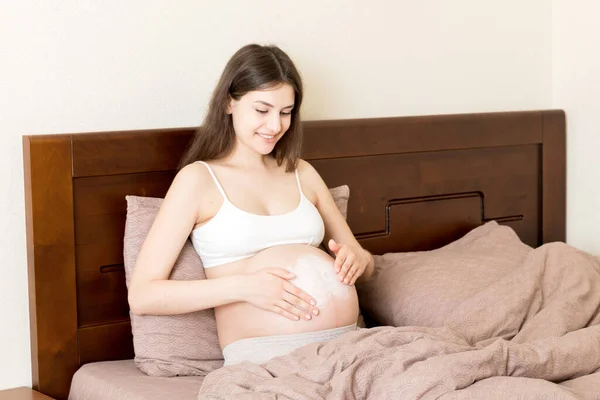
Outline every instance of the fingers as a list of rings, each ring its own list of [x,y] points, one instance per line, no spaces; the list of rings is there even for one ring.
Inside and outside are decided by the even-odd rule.
[[[274,305],[271,309],[272,312],[279,314],[289,319],[295,321],[299,321],[301,317],[294,312],[294,307],[293,307],[287,303],[283,302],[282,301],[282,306],[276,305]]]
[[[357,279],[361,276],[362,272],[357,268],[352,268],[348,275],[350,276],[349,283],[349,285],[354,285]]]
[[[280,309],[284,311],[284,315],[289,318],[297,321],[301,319],[309,321],[313,318],[309,312],[295,306],[295,303],[301,303],[301,301],[290,294],[286,294],[288,295],[283,297],[286,297],[275,304]]]
[[[335,240],[331,239],[330,239],[328,243],[329,248],[333,253],[337,254],[341,247]]]
[[[334,266],[336,273],[340,274],[342,270],[342,268],[345,262],[348,255],[348,251],[345,249],[341,250],[336,256],[334,264]]]
[[[267,271],[268,272],[274,275],[287,280],[291,279],[295,277],[295,276],[296,275],[291,272],[281,268],[268,268]]]
[[[311,320],[313,316],[319,315],[319,310],[315,307],[316,300],[287,280],[296,275],[282,268],[269,268],[264,271],[278,278],[284,278],[279,281],[279,287],[275,294],[276,298],[275,303],[267,309],[294,321],[305,320]]]
[[[288,293],[284,298],[284,299],[277,304],[280,307],[304,320],[311,320],[313,316],[312,316],[310,311],[302,309],[301,306],[304,303],[300,299]]]
[[[300,289],[296,286],[290,283],[285,282],[283,287],[285,291],[283,298],[289,303],[292,304],[305,312],[309,314],[318,315],[319,311],[316,306],[316,300]]]
[[[348,254],[343,263],[338,274],[341,282],[348,284],[356,269],[354,265],[356,260],[356,256],[352,253]],[[350,272],[353,267],[354,270],[351,274]]]

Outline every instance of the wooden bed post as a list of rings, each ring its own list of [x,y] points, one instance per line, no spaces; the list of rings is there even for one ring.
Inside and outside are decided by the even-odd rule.
[[[79,366],[77,350],[77,311],[73,211],[73,198],[71,164],[71,143],[70,134],[38,137],[24,136],[23,141],[28,270],[30,313],[33,388],[56,398],[67,398],[71,379]]]
[[[561,110],[542,111],[543,136],[542,153],[542,202],[541,206],[542,216],[542,232],[540,232],[540,244],[559,241],[566,242],[566,138],[565,113]]]

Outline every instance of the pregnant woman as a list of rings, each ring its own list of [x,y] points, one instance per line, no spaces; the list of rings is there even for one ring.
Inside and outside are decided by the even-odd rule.
[[[212,96],[206,117],[186,154],[139,255],[129,290],[129,301],[132,312],[139,314],[181,314],[214,307],[218,334],[226,365],[246,361],[261,363],[312,342],[329,340],[357,328],[358,301],[354,283],[369,277],[373,270],[373,257],[356,241],[324,182],[312,166],[298,157],[303,143],[299,112],[303,96],[301,79],[293,63],[283,51],[274,46],[248,45],[237,51],[229,61]],[[196,281],[172,281],[167,278],[188,236],[202,260],[208,280]],[[319,249],[320,243],[326,243],[333,257]]]

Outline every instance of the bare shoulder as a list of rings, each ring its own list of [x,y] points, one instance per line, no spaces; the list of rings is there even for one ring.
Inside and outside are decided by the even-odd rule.
[[[298,171],[301,176],[307,179],[316,179],[321,180],[321,178],[319,174],[316,170],[310,163],[305,160],[301,159],[298,159]]]
[[[220,191],[207,166],[199,162],[195,162],[187,165],[180,170],[173,181],[167,197],[172,194],[180,200],[175,203],[181,206],[187,206],[195,211],[196,222],[201,223],[213,217],[217,212],[224,200]]]
[[[180,170],[175,177],[175,180],[179,180],[191,184],[202,184],[202,181],[206,183],[210,181],[210,173],[208,172],[208,168],[199,162],[195,162],[187,165]]]
[[[302,185],[304,191],[314,195],[318,197],[328,190],[326,185],[322,178],[316,169],[308,162],[302,159],[298,159],[298,171]]]
[[[200,163],[191,163],[181,169],[176,175],[172,183],[172,188],[178,189],[182,191],[198,193],[198,192],[206,189],[212,182],[212,178],[206,166],[205,166]]]

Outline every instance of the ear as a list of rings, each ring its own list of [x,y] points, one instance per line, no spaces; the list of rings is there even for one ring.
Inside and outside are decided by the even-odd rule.
[[[227,104],[226,109],[226,113],[228,114],[232,114],[233,107],[234,101],[234,99],[230,96],[228,96]]]

